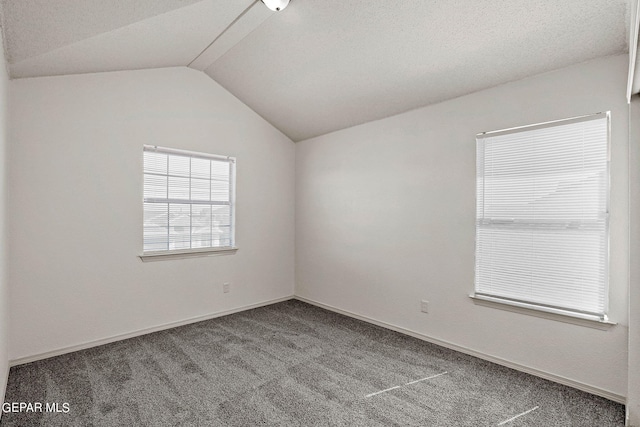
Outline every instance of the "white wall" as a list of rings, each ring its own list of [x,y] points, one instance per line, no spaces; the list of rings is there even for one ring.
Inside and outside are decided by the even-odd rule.
[[[294,143],[204,74],[187,68],[158,69],[17,80],[11,81],[11,111],[8,206],[11,343],[9,356],[12,361],[187,319],[293,295],[294,272]],[[237,239],[237,254],[143,263],[137,256],[142,249],[142,145],[150,144],[237,157]],[[222,294],[222,282],[231,282],[231,293]]]
[[[293,291],[294,229],[294,181],[296,186],[296,294],[303,297],[623,396],[627,394],[627,326],[628,216],[627,112],[625,102],[626,56],[602,59],[520,81],[309,140],[295,145],[201,72],[178,68],[17,80],[9,83],[12,104],[8,152],[8,280],[10,284],[10,360],[20,359],[160,325],[291,295]],[[479,132],[604,111],[612,110],[611,285],[610,317],[620,325],[604,331],[474,305],[467,295],[473,290],[475,171],[475,135]],[[136,256],[142,248],[142,144],[153,144],[238,157],[237,255],[142,263]],[[430,314],[419,313],[419,299],[430,300]],[[232,281],[232,292],[223,295],[220,284]],[[6,358],[0,353],[0,372],[6,379]],[[8,349],[0,326],[0,349]],[[4,75],[0,79],[0,98],[7,82]]]
[[[9,84],[6,68],[6,63],[3,54],[0,54],[0,402],[3,402],[6,388],[6,383],[8,375],[8,352],[9,308],[8,301],[9,295],[8,286],[6,278],[6,267],[7,259],[6,252],[7,248],[6,241],[6,153],[8,126],[7,111]],[[0,30],[0,46],[2,46],[2,35]]]
[[[438,339],[499,359],[576,382],[620,398],[627,393],[628,190],[628,120],[625,93],[627,56],[606,58],[526,79],[298,143],[296,147],[296,294],[307,299]],[[474,290],[475,138],[476,133],[612,110],[611,185],[611,239],[610,318],[620,324],[606,331],[475,305],[468,296]],[[430,300],[430,314],[420,313],[420,299]]]
[[[629,317],[629,335],[628,386],[627,403],[628,425],[640,427],[640,96],[636,95],[632,100],[630,107],[630,160],[631,210],[630,257],[631,261],[630,268]]]

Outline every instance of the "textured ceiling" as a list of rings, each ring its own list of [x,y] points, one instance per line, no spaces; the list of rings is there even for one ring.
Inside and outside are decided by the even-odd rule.
[[[203,0],[149,0],[145,1],[99,0],[2,0],[2,8],[7,25],[5,32],[7,44],[7,60],[12,63],[44,53],[60,47],[182,7],[198,2]]]
[[[186,66],[192,61],[244,10],[254,4],[256,0],[137,0],[133,1],[111,0],[2,0],[2,8],[6,50],[10,74],[14,78],[174,66]],[[271,15],[267,9],[261,17],[267,17]]]
[[[295,141],[384,117],[482,89],[601,56],[626,53],[630,0],[405,0],[391,3],[387,0],[348,1],[330,0],[292,0],[287,10],[273,14],[257,0],[1,0],[6,55],[12,78],[187,65],[205,72]]]
[[[627,0],[455,0],[445,1],[405,0],[397,2],[378,0],[355,2],[332,0],[296,0],[285,10],[267,21],[206,70],[209,75],[286,134],[296,141],[387,116],[503,83],[597,57],[625,52],[627,48]],[[257,76],[247,76],[246,70],[256,70]]]

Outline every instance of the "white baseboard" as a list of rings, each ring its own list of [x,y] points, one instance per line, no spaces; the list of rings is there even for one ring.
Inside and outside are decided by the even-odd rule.
[[[560,376],[476,351],[450,342],[435,338],[404,328],[309,299],[301,296],[292,295],[239,307],[232,309],[195,317],[105,338],[91,341],[42,353],[15,359],[9,361],[9,366],[15,366],[49,358],[126,339],[185,325],[228,315],[289,300],[294,299],[331,311],[407,335],[428,342],[526,373],[568,386],[620,403],[625,404],[626,400],[625,396]],[[8,378],[4,378],[5,389]]]
[[[626,404],[626,397],[609,391],[560,376],[523,365],[483,353],[446,341],[428,336],[408,329],[371,318],[303,297],[295,296],[294,298],[303,302],[331,311],[407,335],[453,350],[513,369],[561,384],[623,404]]]
[[[212,313],[183,320],[168,323],[127,333],[91,341],[54,350],[42,353],[14,359],[9,361],[9,366],[15,366],[49,358],[114,342],[148,334],[185,325],[215,318],[277,303],[293,299],[294,295],[279,298],[243,306],[228,310]]]

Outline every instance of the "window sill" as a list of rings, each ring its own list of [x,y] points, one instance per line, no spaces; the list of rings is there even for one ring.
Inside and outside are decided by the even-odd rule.
[[[468,296],[473,300],[474,304],[483,306],[547,319],[567,323],[603,330],[607,330],[616,325],[617,323],[606,320],[598,319],[596,316],[582,315],[559,309],[548,308],[529,304],[510,301],[488,296],[472,294]]]
[[[201,249],[179,250],[167,251],[147,252],[137,256],[144,262],[176,259],[180,259],[196,257],[225,255],[234,254],[239,249],[236,247],[225,247],[223,248],[211,248]]]

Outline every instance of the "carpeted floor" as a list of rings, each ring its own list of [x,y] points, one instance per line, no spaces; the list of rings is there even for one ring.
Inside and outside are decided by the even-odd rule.
[[[624,407],[617,403],[449,350],[300,302],[293,300],[11,368],[5,402],[58,403],[58,412],[40,412],[4,413],[0,425],[5,426],[322,426],[573,426],[624,426]]]

